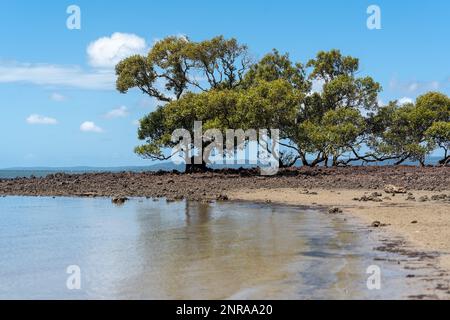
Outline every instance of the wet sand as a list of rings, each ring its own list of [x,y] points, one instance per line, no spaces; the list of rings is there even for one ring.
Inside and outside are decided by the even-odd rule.
[[[230,199],[239,200],[271,202],[296,205],[317,206],[322,206],[326,208],[338,208],[342,210],[342,214],[348,214],[360,218],[363,223],[377,231],[386,242],[386,246],[378,249],[396,252],[403,252],[409,255],[436,257],[437,267],[443,271],[442,278],[448,277],[450,273],[450,201],[441,199],[431,200],[437,198],[436,192],[424,191],[414,191],[402,194],[388,194],[382,190],[358,190],[340,189],[336,190],[285,188],[280,189],[240,190],[229,193]],[[448,292],[450,299],[450,292],[448,279],[445,284],[441,286],[443,290]],[[398,235],[400,240],[393,240]]]

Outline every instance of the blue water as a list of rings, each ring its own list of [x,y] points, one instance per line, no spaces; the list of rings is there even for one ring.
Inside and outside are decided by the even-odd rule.
[[[319,211],[299,207],[229,202],[225,203],[167,202],[163,200],[133,199],[120,206],[115,206],[106,198],[86,198],[4,197],[0,200],[0,299],[228,299],[341,299],[390,298],[399,299],[422,292],[423,288],[416,282],[407,283],[406,270],[394,263],[374,259],[401,259],[395,255],[372,250],[377,244],[362,226],[339,215],[332,217]],[[382,271],[382,290],[368,290],[366,286],[368,265],[378,264]],[[67,286],[69,265],[79,268],[80,289]]]
[[[24,168],[0,169],[0,179],[11,179],[19,177],[29,177],[33,176],[38,177],[44,177],[50,174],[60,173],[59,172],[71,174],[79,174],[93,172],[119,172],[126,171],[135,172],[156,171],[160,170],[169,171],[176,170],[181,172],[185,170],[183,165],[176,165],[170,162],[164,162],[147,166],[125,167],[72,167],[50,168]],[[436,165],[440,159],[439,157],[428,157],[426,163],[428,165]],[[395,161],[387,161],[383,162],[377,162],[366,164],[367,165],[392,165]],[[418,162],[405,161],[403,165],[418,165]],[[231,165],[232,168],[247,167],[252,167],[248,165]],[[227,166],[223,166],[215,165],[214,168],[221,169]],[[354,162],[353,165],[361,165],[362,163]],[[301,166],[300,161],[296,165]]]
[[[136,172],[155,171],[162,170],[176,170],[181,171],[185,169],[180,167],[182,166],[177,166],[171,163],[163,163],[159,164],[147,166],[127,167],[72,167],[50,168],[20,168],[4,169],[0,169],[0,179],[11,179],[19,177],[29,177],[33,176],[38,177],[44,177],[51,174],[61,173],[76,174],[88,173],[97,172],[121,172],[125,171]]]

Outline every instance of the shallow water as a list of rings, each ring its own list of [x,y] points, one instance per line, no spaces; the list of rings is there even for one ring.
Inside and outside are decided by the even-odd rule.
[[[6,197],[0,199],[0,299],[48,299],[117,299],[250,299],[343,299],[388,298],[397,299],[421,293],[422,287],[405,282],[407,272],[394,263],[373,260],[376,258],[397,258],[391,254],[373,251],[376,245],[365,228],[341,215],[331,216],[318,211],[299,207],[229,202],[208,204],[184,201],[168,203],[164,200],[134,199],[121,206],[114,206],[109,199]],[[375,264],[382,268],[381,290],[368,290],[366,268]],[[65,271],[69,265],[78,265],[81,271],[81,290],[69,290],[65,284],[69,276]]]

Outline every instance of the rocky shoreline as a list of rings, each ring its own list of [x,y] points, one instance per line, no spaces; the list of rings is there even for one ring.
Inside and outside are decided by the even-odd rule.
[[[373,250],[399,253],[415,261],[403,265],[410,271],[408,278],[413,277],[428,282],[428,288],[422,295],[408,297],[412,299],[447,299],[450,295],[450,219],[448,214],[450,203],[450,167],[381,166],[377,167],[310,168],[300,168],[281,170],[277,176],[262,176],[255,170],[224,170],[199,173],[157,172],[134,173],[130,172],[114,173],[52,174],[44,178],[28,178],[0,179],[0,196],[16,195],[21,196],[51,196],[110,197],[114,204],[121,205],[130,197],[165,197],[168,201],[185,199],[198,201],[225,200],[260,202],[323,208],[323,212],[333,217],[343,214],[343,220],[350,215],[357,217],[371,231],[377,229],[377,234],[380,238],[380,246]]]
[[[440,192],[450,189],[450,167],[380,166],[324,168],[294,168],[281,170],[276,176],[261,176],[256,169],[220,170],[202,173],[154,172],[132,173],[134,172],[69,174],[61,173],[49,175],[43,178],[32,177],[28,178],[0,179],[0,195],[42,196],[117,197],[164,197],[170,200],[186,199],[191,200],[224,200],[228,198],[227,193],[242,189],[259,189],[300,188],[311,189],[315,188],[324,189],[367,189],[371,190],[382,189],[387,185],[394,185],[407,190],[423,190]]]

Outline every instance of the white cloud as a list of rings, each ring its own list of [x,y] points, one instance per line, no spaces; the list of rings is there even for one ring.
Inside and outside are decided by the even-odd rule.
[[[58,122],[56,119],[40,115],[36,114],[31,114],[26,120],[27,123],[30,124],[52,125],[54,125],[58,123]]]
[[[100,68],[112,68],[121,60],[129,56],[136,54],[145,54],[147,49],[147,43],[144,39],[134,34],[121,33],[117,32],[108,37],[102,37],[90,43],[87,49],[87,51],[89,62],[92,66]]]
[[[413,82],[408,85],[408,90],[409,92],[413,92],[417,91],[417,90],[419,87],[419,83],[415,82]]]
[[[427,91],[431,91],[444,90],[450,86],[450,80],[436,81],[437,80],[429,81],[418,81],[414,80],[408,81],[400,81],[395,77],[390,80],[389,87],[390,89],[401,94],[410,95],[417,95],[423,93]]]
[[[103,132],[103,129],[99,127],[93,122],[89,121],[84,121],[80,126],[80,130],[83,132],[92,132],[99,133]]]
[[[113,71],[86,71],[77,66],[63,66],[47,64],[13,63],[0,62],[0,83],[30,83],[38,85],[53,86],[63,86],[84,89],[93,89],[102,90],[115,88],[115,75]]]
[[[129,115],[129,114],[128,110],[126,106],[119,106],[121,107],[112,110],[105,114],[105,117],[109,119],[116,118],[125,117]]]
[[[143,108],[152,107],[157,107],[155,106],[159,103],[158,102],[155,98],[146,97],[142,97],[144,98],[140,98],[137,103],[138,106]]]
[[[63,95],[55,92],[50,95],[50,99],[57,102],[61,102],[66,100],[66,97]]]
[[[117,32],[108,37],[103,37],[96,40],[89,44],[87,51],[89,62],[95,69],[89,70],[85,70],[79,66],[65,65],[59,65],[44,63],[26,63],[6,61],[0,61],[0,83],[21,83],[39,85],[52,87],[56,86],[69,87],[81,89],[106,90],[114,90],[116,77],[113,68],[120,60],[134,54],[145,54],[148,49],[146,40],[134,34],[119,33]],[[49,97],[55,101],[62,101],[64,98],[56,93]]]
[[[412,99],[408,97],[404,97],[400,99],[399,98],[398,103],[401,105],[412,103],[414,103],[413,99]]]

